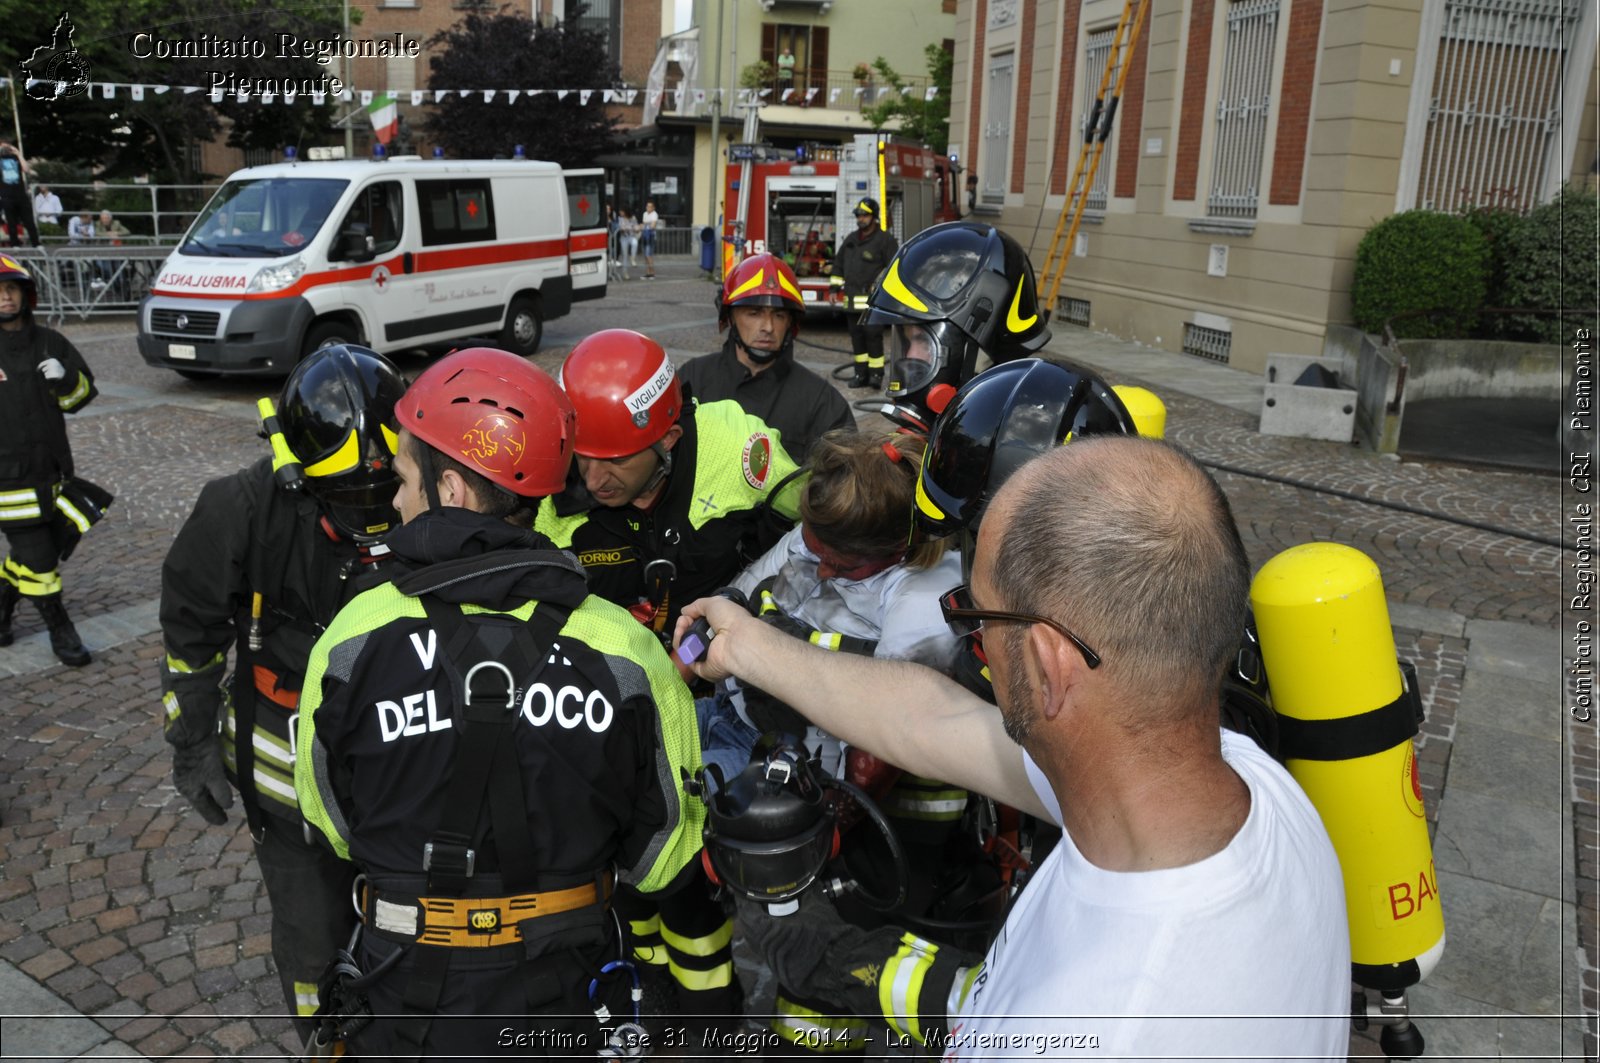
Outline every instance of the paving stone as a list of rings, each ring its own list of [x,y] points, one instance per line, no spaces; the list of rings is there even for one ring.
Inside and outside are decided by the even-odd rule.
[[[1564,778],[1562,749],[1560,742],[1543,740],[1495,727],[1480,724],[1462,728],[1456,739],[1450,767],[1450,786],[1471,791],[1495,800],[1522,804],[1546,811],[1555,820],[1570,801],[1568,786]]]

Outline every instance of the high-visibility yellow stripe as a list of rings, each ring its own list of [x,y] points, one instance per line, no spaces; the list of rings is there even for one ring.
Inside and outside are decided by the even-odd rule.
[[[89,393],[90,385],[87,376],[80,372],[74,390],[67,395],[58,397],[58,408],[65,410],[69,410],[83,401]]]
[[[55,500],[55,506],[58,511],[62,512],[81,534],[87,532],[91,526],[91,521],[68,499],[64,496],[58,496]]]
[[[165,661],[167,670],[176,674],[192,674],[210,669],[222,664],[225,656],[221,653],[217,653],[211,660],[200,666],[192,666],[186,662],[167,654]]]
[[[301,1016],[309,1016],[315,1014],[319,1006],[318,987],[313,983],[294,981],[293,986],[295,997],[296,1013]]]
[[[707,970],[702,970],[685,967],[669,959],[668,968],[674,980],[683,988],[692,991],[702,991],[725,988],[732,984],[733,976],[733,965],[731,961]]]
[[[0,506],[25,503],[31,501],[37,502],[37,492],[31,489],[0,492]]]
[[[902,937],[902,946],[887,963],[879,982],[879,1004],[885,1018],[898,1035],[914,1037],[919,1043],[922,1038],[919,1014],[919,998],[924,978],[931,967],[938,946],[909,932]]]
[[[338,449],[332,455],[304,468],[304,472],[309,478],[339,474],[354,468],[360,460],[359,445],[355,431],[352,430]]]
[[[664,925],[660,929],[661,938],[671,947],[684,954],[702,957],[708,957],[729,946],[733,935],[733,926],[731,921],[725,921],[718,929],[709,934],[696,938],[685,937],[676,933]]]
[[[780,995],[773,1001],[776,1014],[769,1027],[796,1047],[818,1052],[846,1052],[864,1048],[867,1042],[867,1021],[855,1017],[826,1015],[793,1002]]]
[[[813,644],[830,651],[839,651],[843,635],[836,633],[829,633],[817,631],[812,631],[808,640]]]

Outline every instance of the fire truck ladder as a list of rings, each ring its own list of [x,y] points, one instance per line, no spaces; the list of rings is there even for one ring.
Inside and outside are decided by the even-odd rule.
[[[1115,32],[1096,98],[1086,126],[1086,133],[1068,189],[1068,195],[1056,224],[1042,273],[1040,290],[1046,294],[1043,304],[1048,315],[1054,311],[1062,277],[1103,155],[1105,144],[1111,133],[1118,105],[1123,91],[1134,46],[1138,39],[1148,10],[1149,0],[1127,0]]]

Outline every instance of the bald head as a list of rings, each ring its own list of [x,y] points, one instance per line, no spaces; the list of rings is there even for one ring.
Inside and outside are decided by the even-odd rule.
[[[1162,442],[1131,437],[1091,437],[1055,449],[1024,466],[998,493],[984,523],[992,583],[1007,609],[1046,615],[1073,629],[1102,655],[1106,676],[1143,693],[1213,703],[1224,667],[1236,651],[1245,621],[1250,567],[1225,497],[1209,474],[1182,451]]]

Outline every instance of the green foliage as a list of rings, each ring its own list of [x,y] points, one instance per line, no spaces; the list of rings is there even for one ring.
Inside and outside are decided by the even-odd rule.
[[[1597,286],[1596,246],[1600,246],[1600,199],[1594,191],[1568,186],[1552,201],[1530,212],[1507,237],[1504,305],[1519,308],[1536,308],[1547,313],[1511,315],[1508,328],[1512,335],[1541,342],[1563,343],[1580,323],[1593,328],[1600,311],[1595,305]],[[1555,311],[1582,312],[1584,316],[1563,317],[1551,312]]]
[[[1513,210],[1490,207],[1479,207],[1466,212],[1463,216],[1483,235],[1489,249],[1489,263],[1486,280],[1485,308],[1502,308],[1512,305],[1506,301],[1506,279],[1512,236],[1524,222],[1523,215]],[[1486,314],[1480,322],[1479,333],[1486,338],[1498,338],[1504,335],[1508,323],[1504,314]]]
[[[453,157],[470,158],[511,157],[516,144],[523,144],[528,158],[558,162],[565,166],[588,165],[613,146],[618,119],[607,117],[601,90],[620,85],[618,67],[610,60],[602,34],[582,28],[583,5],[569,5],[566,18],[557,26],[541,27],[522,14],[469,14],[427,42],[430,48],[442,48],[430,58],[430,89],[496,89],[511,86],[532,89],[594,89],[586,104],[575,91],[560,99],[552,91],[506,103],[485,104],[476,92],[464,97],[452,93],[433,107],[421,125]]]
[[[1356,325],[1369,332],[1380,332],[1388,322],[1397,338],[1431,338],[1466,335],[1484,302],[1490,258],[1488,242],[1475,224],[1463,216],[1416,210],[1392,215],[1370,229],[1359,244],[1356,254],[1352,297]]]
[[[743,88],[758,90],[771,87],[776,76],[776,69],[772,63],[763,60],[748,64],[741,69],[739,77],[739,85]]]
[[[930,83],[937,91],[932,100],[926,100],[924,92],[914,89],[908,94],[901,94],[907,82],[879,55],[872,64],[883,82],[890,90],[882,101],[865,109],[863,115],[875,131],[881,131],[891,121],[898,119],[900,123],[899,134],[926,144],[942,155],[948,147],[951,76],[954,57],[939,44],[931,43],[924,48]]]

